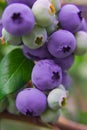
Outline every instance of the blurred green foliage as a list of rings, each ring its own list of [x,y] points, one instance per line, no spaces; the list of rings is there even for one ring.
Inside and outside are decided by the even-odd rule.
[[[70,74],[73,80],[72,87],[71,85],[70,92],[70,96],[72,96],[74,100],[75,104],[73,104],[72,105],[72,100],[70,105],[69,103],[69,106],[68,104],[69,109],[66,108],[64,111],[64,115],[69,119],[85,124],[87,124],[87,54],[86,54],[82,56],[75,56],[75,60],[73,65],[72,66],[69,70],[69,74]],[[73,110],[73,105],[74,105],[75,105],[75,109],[74,113],[71,109],[70,111],[71,107],[71,105]]]

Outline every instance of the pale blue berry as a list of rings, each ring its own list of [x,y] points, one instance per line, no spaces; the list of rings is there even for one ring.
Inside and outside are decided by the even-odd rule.
[[[6,42],[12,45],[19,45],[22,41],[21,37],[20,36],[18,37],[19,36],[14,36],[9,33],[4,29],[6,28],[3,28],[2,31],[2,36],[5,41]]]
[[[76,55],[82,55],[86,53],[87,51],[87,32],[81,31],[80,31],[76,33],[76,48],[74,52]]]
[[[48,25],[52,24],[53,20],[55,16],[55,8],[53,4],[48,0],[37,0],[34,4],[32,8],[33,13],[35,17],[37,23],[42,26],[45,27],[50,26]]]
[[[67,95],[65,90],[58,88],[54,89],[49,93],[47,100],[48,102],[48,105],[51,109],[56,110],[61,107],[65,106],[66,102]]]
[[[47,40],[47,33],[46,29],[37,25],[36,25],[31,32],[23,36],[22,38],[24,45],[25,45],[31,49],[36,49],[40,47],[44,44],[45,44],[45,43]]]

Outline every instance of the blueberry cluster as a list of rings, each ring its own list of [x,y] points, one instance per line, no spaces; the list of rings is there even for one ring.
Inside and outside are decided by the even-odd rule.
[[[18,93],[16,100],[16,106],[17,108],[22,114],[32,116],[40,116],[41,120],[45,122],[53,122],[57,119],[61,112],[61,108],[66,104],[67,95],[67,91],[69,87],[71,82],[71,78],[68,74],[68,70],[72,65],[74,61],[74,56],[77,55],[82,55],[86,53],[87,49],[87,31],[86,33],[87,28],[85,18],[82,17],[82,13],[81,12],[76,5],[71,4],[61,5],[61,4],[60,0],[7,0],[8,4],[8,5],[4,11],[2,17],[2,23],[3,27],[2,32],[2,37],[5,41],[12,45],[18,45],[22,46],[22,50],[25,57],[34,61],[35,65],[32,71],[31,78],[31,82],[32,80],[33,87],[29,88],[26,88]]]

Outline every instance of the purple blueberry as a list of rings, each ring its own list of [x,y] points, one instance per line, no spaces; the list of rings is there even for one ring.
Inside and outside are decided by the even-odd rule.
[[[32,82],[35,86],[37,88],[41,90],[47,90],[45,91],[50,90],[56,88],[60,83],[61,85],[62,79],[62,71],[60,67],[56,64],[55,63],[53,60],[49,60],[45,59],[47,60],[41,60],[37,62],[33,69],[31,77],[32,81]]]
[[[81,23],[77,29],[77,33],[79,31],[87,31],[87,23],[85,19],[83,18],[82,22]]]
[[[27,88],[18,93],[16,100],[16,106],[17,108],[22,114],[32,116],[38,116],[42,114],[45,110],[47,106],[47,99],[44,93],[39,90],[35,88]]]
[[[63,58],[68,56],[73,53],[76,47],[76,40],[73,34],[70,32],[66,30],[59,30],[55,32],[49,37],[48,42],[48,49],[49,51],[54,57],[59,58]]]
[[[0,38],[2,35],[2,31],[3,25],[2,24],[2,20],[0,18]]]
[[[49,52],[45,43],[42,47],[35,49],[31,49],[24,45],[22,51],[23,49],[23,53],[25,56],[26,57],[29,59],[36,60],[47,59],[51,59],[52,57],[52,56]]]
[[[13,35],[18,36],[24,35],[25,34],[29,32],[33,29],[35,22],[33,14],[30,8],[27,6],[23,4],[17,3],[13,3],[15,4],[12,4],[8,6],[7,7],[4,11],[2,16],[2,20],[3,26],[6,30],[8,32]]]
[[[77,29],[80,24],[81,23],[83,18],[82,15],[81,11],[78,9],[78,7],[72,4],[67,4],[63,6],[60,11],[58,15],[58,17],[60,24],[64,30],[65,29],[71,31],[73,33],[77,32]]]
[[[7,0],[8,5],[9,4],[18,3],[22,3],[28,5],[29,7],[33,7],[32,6],[36,0]]]
[[[54,58],[55,63],[59,65],[60,67],[61,65],[62,70],[67,70],[73,65],[74,61],[74,54],[70,54],[70,55],[64,58]]]
[[[72,79],[70,75],[69,76],[68,72],[64,71],[62,73],[62,84],[63,84],[65,89],[69,89],[71,87],[72,83]]]

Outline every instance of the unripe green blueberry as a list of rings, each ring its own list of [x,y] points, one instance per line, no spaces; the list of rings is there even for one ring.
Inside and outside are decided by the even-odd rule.
[[[40,117],[43,122],[48,123],[52,123],[57,121],[55,120],[57,120],[61,113],[61,109],[55,110],[49,109],[51,108],[47,108],[45,112],[41,114],[41,116]]]
[[[76,33],[76,48],[74,52],[76,55],[82,55],[86,53],[87,51],[87,32],[81,31],[80,31]]]
[[[56,11],[54,5],[48,0],[38,0],[33,4],[32,11],[34,15],[36,20],[36,22],[41,26],[46,27],[50,25],[50,23],[51,25],[55,16]]]
[[[67,95],[66,90],[59,88],[55,88],[57,89],[53,89],[49,94],[47,100],[48,101],[48,105],[51,109],[56,110],[59,108],[60,108],[66,105],[66,101]]]
[[[61,84],[58,86],[58,89],[62,89],[62,90],[66,91],[65,86]]]
[[[54,5],[54,6],[56,10],[57,13],[60,9],[61,7],[61,0],[50,0]]]
[[[21,43],[21,37],[19,36],[14,36],[9,33],[4,29],[6,28],[3,28],[2,31],[2,36],[5,41],[6,42],[13,45],[17,45]]]
[[[58,22],[57,18],[54,18],[54,20],[52,24],[48,26],[47,26],[46,30],[47,30],[48,35],[50,35],[54,32],[57,31],[58,27]]]
[[[22,38],[24,45],[25,45],[31,49],[36,49],[42,46],[47,40],[47,34],[46,29],[37,25],[36,25],[33,30],[29,33],[23,36]]]

